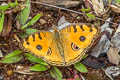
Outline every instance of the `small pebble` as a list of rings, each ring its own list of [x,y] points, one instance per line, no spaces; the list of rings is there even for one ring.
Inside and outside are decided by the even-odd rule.
[[[45,19],[40,19],[40,22],[42,25],[47,23]]]
[[[77,17],[78,15],[79,14],[73,13],[71,13],[72,17]]]

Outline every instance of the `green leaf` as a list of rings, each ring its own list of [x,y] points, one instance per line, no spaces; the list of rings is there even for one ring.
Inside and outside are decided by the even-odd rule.
[[[29,17],[31,5],[31,1],[30,3],[31,0],[24,0],[26,1],[25,4],[25,8],[17,15],[17,19],[18,19],[21,25],[24,25],[27,21]]]
[[[5,6],[0,6],[0,10],[4,10],[4,11],[8,9],[10,7],[7,5],[3,5]]]
[[[21,29],[24,29],[32,25],[39,20],[39,18],[43,15],[40,14],[38,14],[31,19],[33,20],[31,20],[26,24],[21,27]]]
[[[57,67],[52,67],[54,68],[50,70],[50,73],[52,77],[58,80],[62,80],[63,77],[61,72],[60,71]]]
[[[18,1],[16,0],[13,4],[12,2],[8,3],[8,5],[10,8],[14,8],[14,7],[18,6]]]
[[[10,8],[13,8],[17,6],[18,5],[18,1],[16,0],[15,2],[11,2],[6,5],[4,5],[0,6],[0,10],[4,10],[4,11]]]
[[[79,71],[85,73],[89,72],[88,71],[86,67],[86,66],[79,62],[75,64],[74,63],[74,67]]]
[[[32,25],[39,20],[39,18],[43,15],[41,14],[37,14],[36,17],[35,15],[29,23],[28,21],[29,25]]]
[[[26,31],[26,33],[30,35],[36,32],[38,32],[38,30],[37,29],[27,28]]]
[[[6,58],[3,58],[0,62],[5,63],[15,63],[20,61],[23,57],[24,56],[19,56],[21,55],[17,56],[14,56]]]
[[[22,52],[23,51],[17,50],[14,51],[5,56],[4,58],[8,58],[20,55]]]
[[[82,79],[78,77],[74,80],[80,80]]]
[[[23,52],[19,50],[16,50],[12,52],[5,56],[0,62],[5,63],[14,63],[19,61],[23,58],[22,55],[19,55]]]
[[[32,34],[36,32],[38,32],[38,30],[37,29],[27,28],[26,27],[25,31],[26,32],[20,35],[21,38],[25,38]]]
[[[49,65],[41,59],[36,57],[29,53],[25,53],[26,58],[29,60],[29,61],[38,63],[44,65]]]
[[[89,54],[85,54],[82,58],[83,59],[85,59],[88,55]]]
[[[24,39],[25,38],[29,36],[29,34],[25,33],[21,34],[19,36]]]
[[[0,32],[2,32],[4,23],[4,17],[5,15],[3,10],[0,17]]]
[[[120,3],[120,0],[116,0],[117,3]]]
[[[92,19],[96,19],[96,18],[93,14],[89,13],[86,13],[87,16]]]
[[[60,77],[62,78],[62,74],[60,70],[56,67],[53,67],[53,68],[59,76]]]
[[[86,8],[88,9],[82,8],[81,11],[86,12],[90,11],[92,9],[90,8]]]
[[[38,64],[36,65],[29,68],[31,69],[29,70],[34,71],[45,71],[49,69],[44,65],[40,64]]]

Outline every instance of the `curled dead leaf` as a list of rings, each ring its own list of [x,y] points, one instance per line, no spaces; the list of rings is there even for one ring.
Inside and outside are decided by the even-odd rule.
[[[111,80],[115,80],[112,78],[120,75],[120,66],[109,66],[111,67],[107,67],[105,70],[103,69],[105,71],[106,77],[107,75],[110,79]]]

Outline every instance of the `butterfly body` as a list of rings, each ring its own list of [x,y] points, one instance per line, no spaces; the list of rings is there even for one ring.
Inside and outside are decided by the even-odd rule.
[[[57,47],[61,56],[64,57],[64,52],[62,42],[62,38],[59,30],[57,29],[53,30],[54,34],[53,34],[55,39],[54,40],[56,41]]]
[[[41,31],[38,33],[32,35],[27,38],[23,44],[24,47],[30,51],[35,55],[41,58],[48,63],[52,65],[59,66],[68,66],[73,64],[81,60],[82,56],[83,57],[90,47],[95,39],[98,33],[98,30],[94,27],[88,26],[84,24],[79,25],[77,24],[72,24],[70,25],[65,27],[61,29],[59,29],[55,28],[53,31],[49,31],[45,32],[46,31]]]

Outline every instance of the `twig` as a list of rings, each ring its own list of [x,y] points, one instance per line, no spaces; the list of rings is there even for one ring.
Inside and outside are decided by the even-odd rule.
[[[55,8],[60,9],[71,12],[84,15],[86,14],[80,12],[69,9],[61,7],[60,7],[53,5],[45,3],[38,2],[32,1],[31,2],[31,3],[43,5]],[[114,22],[107,21],[103,19],[96,17],[96,19],[106,22],[112,23],[112,24],[117,25],[119,25],[117,23],[113,23]]]

